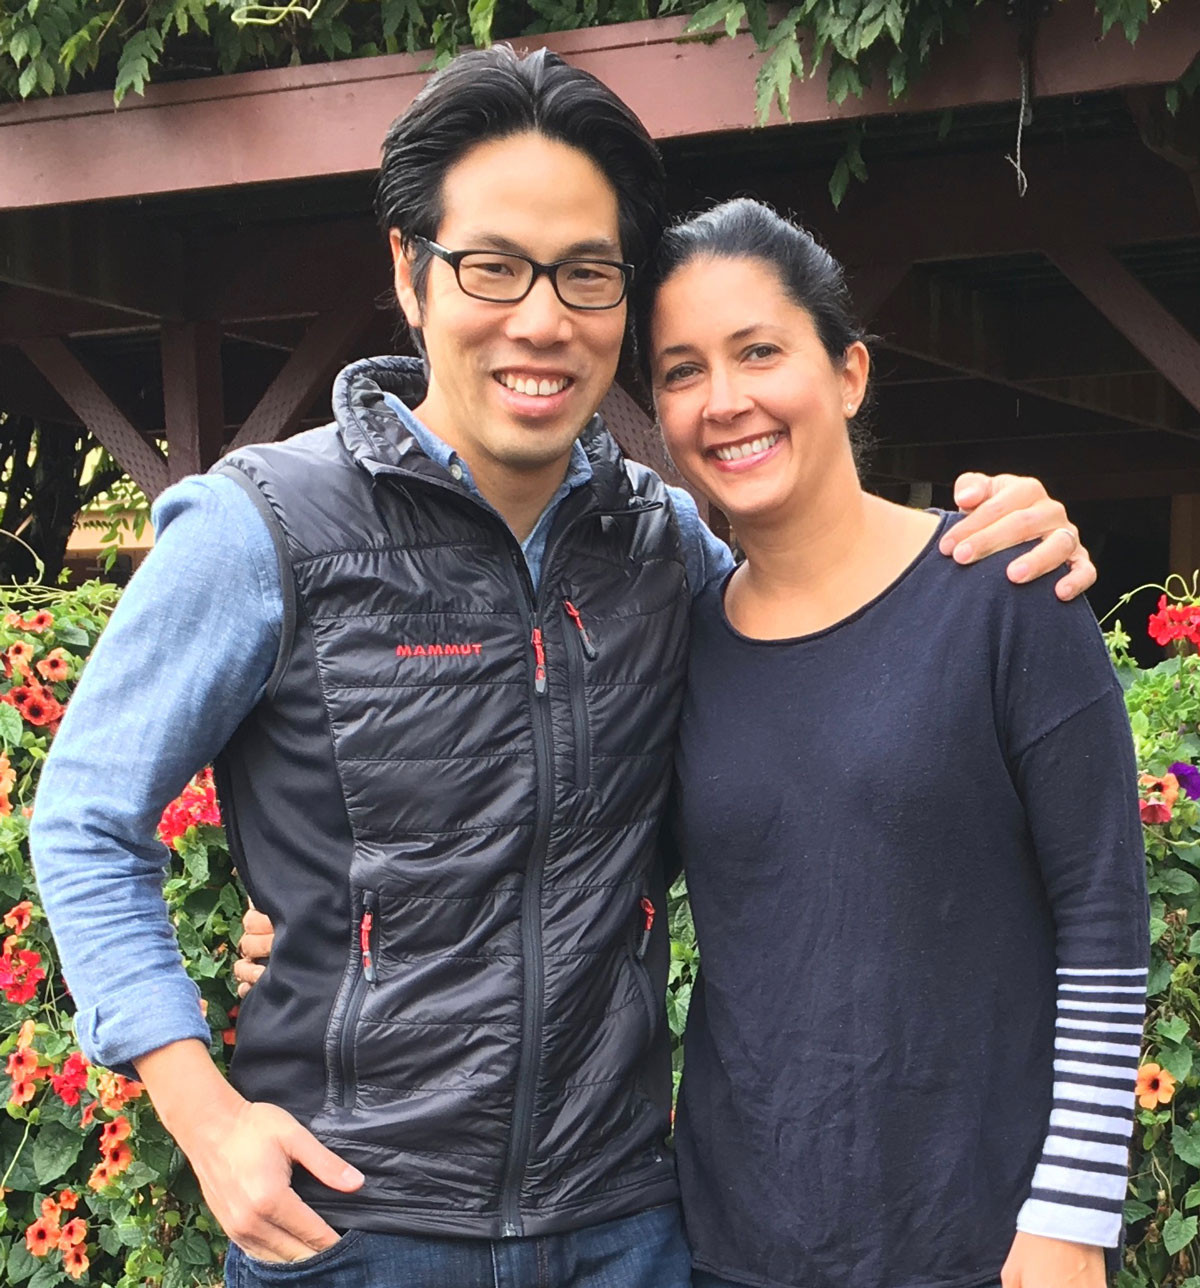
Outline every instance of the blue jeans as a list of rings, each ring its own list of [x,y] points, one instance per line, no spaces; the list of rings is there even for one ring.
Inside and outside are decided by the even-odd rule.
[[[692,1288],[750,1288],[750,1286],[721,1278],[705,1271],[697,1270],[693,1274]],[[1001,1288],[1000,1282],[996,1281],[994,1285],[985,1285],[981,1288]]]
[[[289,1263],[261,1263],[231,1244],[225,1267],[226,1288],[690,1288],[691,1262],[677,1205],[666,1206],[563,1234],[499,1240],[390,1235],[350,1230],[338,1243],[312,1257]]]

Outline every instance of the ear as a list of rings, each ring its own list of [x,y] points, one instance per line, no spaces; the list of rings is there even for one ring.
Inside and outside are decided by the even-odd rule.
[[[412,265],[411,252],[406,252],[403,246],[401,230],[392,227],[389,231],[389,243],[393,259],[394,277],[394,286],[398,302],[410,327],[419,328],[423,323],[422,310],[412,279]]]
[[[861,341],[856,341],[847,348],[841,373],[843,398],[844,405],[856,412],[861,405],[866,392],[870,369],[870,360],[868,348]]]

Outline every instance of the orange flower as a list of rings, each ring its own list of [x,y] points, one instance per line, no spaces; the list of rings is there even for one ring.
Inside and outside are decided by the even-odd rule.
[[[59,647],[53,650],[42,660],[36,664],[36,669],[43,679],[53,683],[65,681],[69,677],[70,667],[70,661],[69,656],[63,648]]]
[[[64,1250],[79,1244],[83,1242],[87,1234],[87,1224],[82,1218],[73,1218],[60,1230],[59,1245]]]
[[[112,1178],[125,1171],[133,1160],[132,1151],[127,1143],[122,1142],[109,1146],[101,1145],[103,1164]]]
[[[33,646],[23,641],[18,641],[10,646],[5,654],[6,673],[10,674],[14,672],[28,680],[30,673],[30,663],[34,655]]]
[[[58,1246],[60,1233],[56,1219],[52,1221],[43,1217],[33,1223],[26,1229],[25,1236],[27,1250],[35,1257],[42,1257]]]
[[[107,1112],[117,1114],[126,1103],[140,1097],[144,1089],[140,1083],[120,1075],[105,1071],[98,1076],[97,1094],[101,1105]]]
[[[41,1217],[54,1222],[57,1226],[60,1216],[60,1207],[56,1200],[52,1197],[43,1198],[40,1208]]]
[[[109,1147],[115,1145],[129,1137],[131,1130],[128,1120],[122,1115],[103,1125],[100,1140],[100,1147],[102,1152]]]
[[[1146,1063],[1139,1068],[1135,1093],[1140,1106],[1147,1109],[1155,1109],[1158,1105],[1169,1103],[1174,1095],[1176,1081],[1173,1075],[1156,1063]]]
[[[32,910],[32,902],[28,900],[23,900],[10,909],[3,917],[3,924],[19,936],[30,926]],[[0,791],[8,791],[6,787],[0,784]]]
[[[58,1195],[58,1203],[63,1210],[74,1210],[78,1202],[78,1196],[73,1190],[65,1189]]]
[[[70,1277],[78,1279],[88,1270],[90,1263],[82,1245],[77,1244],[63,1250],[62,1257],[63,1268]]]
[[[95,1166],[87,1183],[91,1189],[98,1191],[106,1187],[113,1179],[106,1164],[100,1163]]]
[[[91,1101],[85,1108],[84,1112],[81,1117],[80,1125],[81,1129],[87,1129],[93,1122],[97,1105],[97,1101]]]
[[[6,751],[0,753],[0,791],[6,794],[14,787],[16,780],[16,774],[9,761]]]
[[[30,1077],[13,1081],[9,1099],[9,1103],[19,1105],[27,1103],[33,1098],[37,1090],[36,1084]]]
[[[35,1033],[35,1021],[32,1019],[26,1019],[19,1028],[17,1043],[18,1049],[24,1049],[30,1046],[33,1040]]]
[[[31,1048],[18,1046],[9,1056],[6,1063],[5,1071],[9,1077],[15,1080],[21,1078],[34,1076],[38,1068],[38,1055]]]
[[[40,610],[30,619],[22,623],[23,628],[36,633],[40,633],[52,626],[54,621],[53,615],[48,611]]]

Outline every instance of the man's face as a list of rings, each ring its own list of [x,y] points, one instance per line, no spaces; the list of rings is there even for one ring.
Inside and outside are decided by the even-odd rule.
[[[417,414],[465,459],[483,493],[557,485],[565,470],[572,443],[597,408],[614,378],[625,326],[626,304],[596,312],[571,309],[559,301],[547,276],[539,277],[523,301],[497,304],[470,297],[459,288],[452,266],[435,257],[430,264],[423,305],[412,288],[410,261],[400,253],[398,232],[392,232],[397,294],[408,320],[421,327],[431,369],[428,393]],[[477,145],[446,172],[442,195],[443,218],[435,240],[450,250],[489,250],[521,253],[543,263],[576,256],[621,260],[616,192],[591,159],[576,149],[532,132]]]

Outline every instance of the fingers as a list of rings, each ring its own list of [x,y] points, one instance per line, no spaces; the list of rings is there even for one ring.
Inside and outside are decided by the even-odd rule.
[[[1087,550],[1082,544],[1078,544],[1074,553],[1069,560],[1070,571],[1056,583],[1055,590],[1059,599],[1065,601],[1070,600],[1085,592],[1097,581],[1097,570]]]
[[[270,936],[273,932],[273,926],[269,918],[251,905],[244,914],[242,919],[243,935]]]
[[[238,997],[244,997],[257,982],[265,970],[264,966],[251,961],[239,959],[234,961],[233,968],[233,975],[238,984]]]
[[[244,934],[239,942],[238,951],[241,957],[248,960],[268,959],[273,949],[274,934]]]
[[[321,1143],[306,1129],[297,1124],[288,1139],[283,1142],[293,1160],[305,1168],[316,1180],[330,1188],[345,1192],[351,1192],[361,1187],[365,1179],[363,1174]]]
[[[991,476],[976,472],[963,472],[955,481],[953,492],[955,504],[962,511],[969,512],[992,496],[994,488],[1015,477],[1010,475]]]

